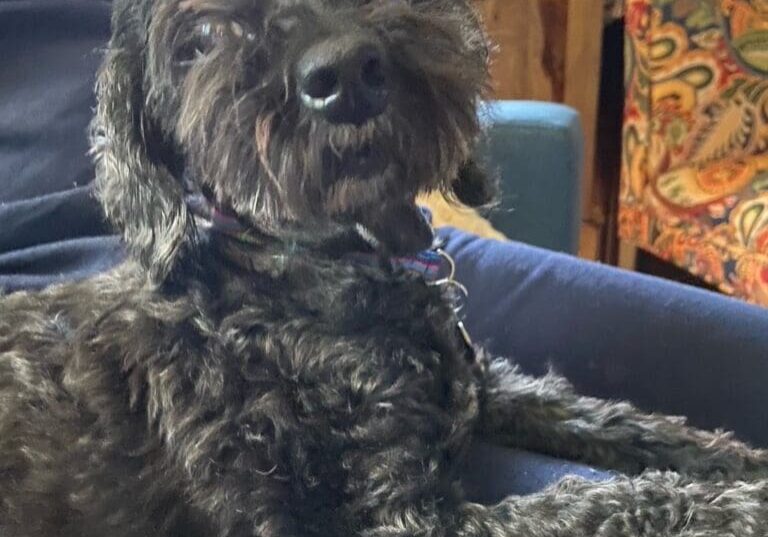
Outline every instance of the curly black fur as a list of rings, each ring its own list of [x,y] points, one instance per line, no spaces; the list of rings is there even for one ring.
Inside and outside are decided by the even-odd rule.
[[[645,415],[629,405],[579,397],[555,374],[536,379],[521,375],[508,361],[474,357],[458,334],[449,300],[417,276],[390,267],[353,263],[346,254],[373,247],[381,258],[426,248],[433,238],[414,205],[417,192],[437,189],[482,204],[491,191],[469,156],[479,132],[475,108],[486,84],[487,45],[468,0],[118,0],[115,6],[113,34],[99,81],[99,104],[93,130],[99,196],[109,217],[123,234],[132,258],[113,271],[87,281],[4,297],[0,302],[0,526],[1,536],[236,536],[487,537],[768,535],[768,455],[722,435],[688,429],[680,419]],[[385,50],[393,92],[386,112],[362,125],[330,125],[301,108],[292,69],[310,46],[352,33],[364,35]],[[493,508],[466,503],[455,475],[473,435],[637,474],[651,468],[666,470],[599,484],[568,480],[536,496],[508,499]],[[206,228],[184,200],[198,195],[240,220],[248,240]],[[342,173],[345,155],[364,146],[384,164],[362,177]]]

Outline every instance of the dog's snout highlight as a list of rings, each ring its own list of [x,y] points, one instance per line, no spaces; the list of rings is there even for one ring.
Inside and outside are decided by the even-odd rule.
[[[297,66],[297,79],[299,95],[303,106],[334,124],[354,124],[359,125],[381,114],[387,107],[391,81],[386,54],[382,46],[375,41],[361,36],[350,35],[339,38],[327,39],[310,47],[301,58]]]

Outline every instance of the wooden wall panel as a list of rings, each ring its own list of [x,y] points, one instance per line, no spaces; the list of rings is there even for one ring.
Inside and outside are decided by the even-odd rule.
[[[497,48],[493,58],[492,72],[496,97],[503,99],[531,99],[562,102],[565,94],[564,81],[564,62],[567,16],[567,0],[476,0],[491,37]]]
[[[605,221],[605,211],[602,202],[594,192],[597,118],[603,25],[603,0],[475,0],[497,49],[495,53],[492,68],[495,97],[503,99],[526,99],[559,102],[570,105],[580,112],[584,131],[585,155],[582,216],[584,223],[582,235],[582,256],[598,260],[601,250],[601,227]]]

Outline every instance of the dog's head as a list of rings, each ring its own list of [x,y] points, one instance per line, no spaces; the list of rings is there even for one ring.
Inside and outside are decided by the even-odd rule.
[[[432,236],[414,204],[417,193],[438,189],[472,203],[483,202],[485,187],[469,157],[479,131],[476,107],[487,85],[487,44],[470,0],[116,0],[112,37],[98,84],[98,108],[93,130],[94,151],[97,156],[97,191],[109,217],[122,231],[130,250],[158,280],[165,279],[181,256],[194,250],[199,232],[184,197],[196,188],[218,207],[235,214],[243,224],[276,238],[287,228],[321,229],[330,226],[361,226],[370,232],[388,253],[403,253],[428,247]]]

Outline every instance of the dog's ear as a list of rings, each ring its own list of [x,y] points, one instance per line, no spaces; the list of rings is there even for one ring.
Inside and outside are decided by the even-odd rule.
[[[496,202],[498,194],[498,182],[489,175],[474,159],[470,159],[461,166],[458,172],[456,179],[451,183],[452,194],[458,201],[470,207],[481,207],[493,205]]]
[[[91,128],[92,149],[96,162],[96,193],[102,204],[108,219],[121,231],[130,253],[142,264],[155,282],[160,283],[169,277],[185,251],[191,248],[195,234],[194,221],[185,203],[183,186],[171,172],[161,157],[162,138],[157,128],[146,114],[146,97],[143,90],[144,78],[144,61],[140,36],[133,34],[130,22],[120,21],[120,15],[116,14],[113,23],[114,34],[97,81],[97,112]]]

